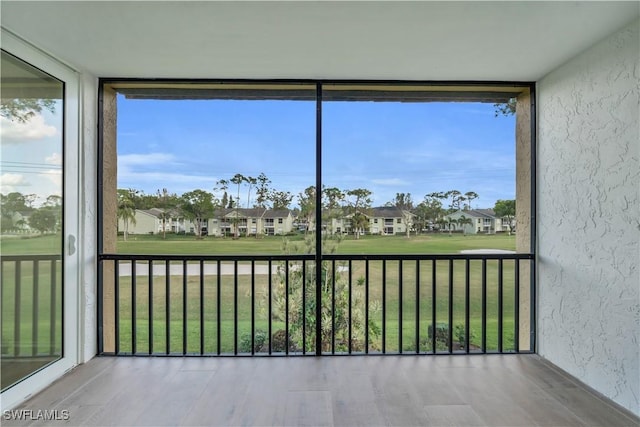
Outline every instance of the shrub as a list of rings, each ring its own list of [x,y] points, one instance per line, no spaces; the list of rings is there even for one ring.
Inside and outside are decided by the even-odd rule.
[[[321,333],[322,351],[331,351],[331,338],[335,335],[335,351],[340,352],[348,351],[350,344],[353,351],[364,351],[365,332],[368,327],[370,342],[380,336],[380,329],[373,320],[371,314],[375,313],[379,305],[374,301],[370,301],[368,325],[365,325],[364,289],[364,278],[358,278],[353,285],[351,298],[352,304],[352,316],[349,320],[348,271],[337,264],[335,274],[331,262],[323,262],[321,276],[322,308],[321,307],[322,325]],[[315,347],[316,313],[316,265],[306,262],[306,272],[299,263],[292,262],[289,266],[288,283],[288,311],[290,348],[302,349],[304,340],[306,351],[313,351]],[[284,261],[277,266],[273,289],[272,320],[284,322],[286,318],[287,289],[286,284],[286,265]],[[330,253],[334,253],[341,240],[339,237],[323,235],[323,247],[328,248]],[[286,237],[283,241],[283,253],[301,253]],[[285,338],[274,334],[272,341],[272,349],[276,350],[276,339],[281,352],[286,348]],[[304,242],[306,252],[311,254],[315,247],[313,236],[308,236]],[[332,279],[335,275],[335,310],[332,314]],[[263,312],[268,305],[268,292],[263,297],[260,304]],[[303,288],[306,303],[303,311],[302,303]],[[349,340],[349,323],[351,323],[351,344]],[[306,327],[303,341],[303,322]]]

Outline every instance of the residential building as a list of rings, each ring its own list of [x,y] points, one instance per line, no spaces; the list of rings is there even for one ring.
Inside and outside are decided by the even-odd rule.
[[[493,234],[499,232],[509,232],[509,224],[507,219],[496,217],[495,212],[491,209],[473,209],[471,210],[460,210],[445,216],[445,220],[451,219],[457,221],[452,224],[452,230],[464,232],[466,234]],[[470,221],[463,224],[458,222],[462,217],[463,221],[465,218]],[[445,222],[445,229],[448,229],[448,225]]]
[[[284,235],[292,232],[294,219],[291,211],[287,209],[277,210],[261,208],[231,208],[227,209],[222,209],[217,211],[215,217],[209,220],[209,234],[219,236],[225,235],[229,236],[234,235],[237,229],[239,236],[252,235]]]
[[[153,208],[146,210],[136,209],[133,221],[127,221],[126,228],[124,219],[118,218],[118,232],[123,233],[127,227],[128,234],[155,234],[163,232],[163,210],[158,208]],[[194,222],[190,220],[186,220],[178,210],[169,210],[164,220],[164,231],[168,233],[195,233],[195,226]]]

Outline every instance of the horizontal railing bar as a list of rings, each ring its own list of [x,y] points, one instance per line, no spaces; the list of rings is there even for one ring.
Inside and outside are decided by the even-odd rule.
[[[496,260],[533,260],[535,255],[528,253],[488,253],[486,254],[325,254],[321,255],[322,260],[333,261],[351,260],[356,261],[363,261],[367,260],[374,261],[425,260]],[[288,261],[316,260],[316,256],[312,254],[302,254],[284,255],[280,254],[270,255],[261,254],[251,255],[200,255],[196,254],[184,255],[167,254],[163,255],[156,254],[152,255],[138,254],[102,254],[98,256],[99,260],[137,260],[141,261],[156,260],[179,261],[185,260],[204,261]],[[19,258],[23,260],[34,258]]]
[[[98,256],[98,260],[132,260],[141,261],[156,260],[179,261],[187,260],[194,261],[275,261],[298,260],[314,260],[316,256],[307,254],[297,255],[196,255],[178,255],[172,254],[160,255],[156,254],[152,255],[140,254],[102,254]]]
[[[129,352],[121,352],[117,354],[113,352],[104,352],[97,355],[99,357],[109,357],[113,356],[132,357],[181,357],[238,358],[251,358],[262,357],[266,358],[275,357],[284,357],[288,358],[295,357],[306,357],[311,358],[316,356],[315,354],[308,352],[304,354],[300,352],[286,354],[283,350],[282,352],[264,353],[241,353],[235,354],[232,352],[218,354],[216,353],[207,353],[191,352],[184,354],[182,352],[176,353],[152,353],[154,354],[139,353],[133,354]],[[323,354],[323,357],[361,357],[379,356],[383,357],[390,356],[416,357],[416,353],[405,352],[401,353],[397,352],[372,352],[366,353],[362,351],[351,353],[343,352],[332,354]],[[488,351],[485,353],[478,351],[474,351],[469,353],[461,352],[448,353],[448,352],[427,353],[424,355],[433,356],[445,356],[449,357],[454,356],[495,355],[510,355],[535,354],[535,352],[528,350],[523,350],[518,353],[514,352],[506,352],[502,353],[495,351]],[[14,357],[11,359],[28,359],[32,356],[26,356],[24,357]]]
[[[47,260],[52,261],[56,261],[61,260],[61,255],[57,254],[49,255],[4,255],[4,253],[1,257],[2,262],[21,261],[45,261]]]

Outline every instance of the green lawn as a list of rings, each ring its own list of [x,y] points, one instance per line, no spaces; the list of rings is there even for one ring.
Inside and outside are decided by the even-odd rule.
[[[132,254],[282,254],[283,239],[287,239],[300,247],[300,253],[304,245],[304,236],[300,234],[286,237],[276,236],[266,236],[261,238],[243,237],[236,240],[231,238],[209,237],[199,240],[191,236],[168,234],[165,240],[161,235],[130,235],[126,242],[120,235],[118,239],[117,252]],[[468,235],[454,234],[450,236],[446,233],[412,236],[408,239],[404,236],[363,236],[356,240],[353,236],[346,236],[338,246],[338,253],[347,254],[382,254],[456,253],[465,249],[496,249],[515,250],[515,237],[504,234],[496,235]],[[0,247],[3,254],[49,254],[61,252],[61,240],[59,235],[48,235],[26,238],[13,237],[3,239]]]
[[[369,268],[370,318],[380,329],[384,325],[385,350],[392,353],[399,350],[400,323],[402,326],[402,350],[416,351],[416,316],[419,317],[419,351],[431,351],[427,330],[432,321],[432,262],[424,261],[419,264],[420,281],[418,285],[419,304],[416,308],[416,262],[404,261],[402,271],[402,298],[400,302],[400,271],[398,261],[388,261],[386,266],[385,322],[382,321],[383,291],[382,262],[371,261]],[[465,249],[515,249],[515,236],[499,235],[468,235],[429,234],[417,236],[364,236],[357,240],[348,235],[338,246],[338,254],[384,254],[455,253]],[[118,253],[147,254],[282,254],[283,237],[243,238],[238,239],[209,237],[198,241],[192,236],[167,235],[166,241],[161,235],[130,236],[126,242],[120,237],[118,243]],[[169,303],[170,352],[181,353],[183,348],[183,328],[186,323],[187,352],[200,352],[200,285],[198,277],[188,277],[186,297],[181,276],[170,276],[168,297]],[[249,275],[239,275],[236,286],[232,276],[221,276],[220,327],[221,352],[234,352],[234,290],[237,285],[239,352],[247,348],[241,345],[251,330],[251,287]],[[203,332],[205,353],[215,353],[217,349],[217,330],[218,302],[216,298],[217,277],[206,275],[203,282],[204,304]],[[143,353],[149,351],[149,280],[139,268],[137,280],[135,304],[136,316],[136,350]],[[153,342],[152,353],[163,353],[166,348],[166,282],[164,277],[156,276],[153,280]],[[2,273],[3,318],[2,331],[5,342],[2,349],[12,349],[15,326],[15,286],[13,264],[6,264]],[[498,346],[498,261],[487,261],[487,350],[495,350]],[[471,261],[469,280],[470,325],[473,345],[481,345],[482,327],[481,261]],[[514,261],[505,261],[503,271],[503,348],[513,348],[514,324]],[[132,351],[132,310],[131,279],[123,276],[120,281],[119,345],[122,352]],[[50,253],[59,246],[60,236],[45,236],[27,239],[2,239],[2,254],[27,254]],[[449,322],[449,280],[448,261],[436,263],[436,323]],[[453,277],[453,325],[464,324],[466,274],[464,261],[455,261]],[[23,339],[32,335],[30,295],[33,275],[26,272],[21,277],[20,334]],[[255,284],[256,304],[254,314],[256,330],[268,331],[267,300],[267,275],[256,275]],[[364,277],[364,262],[353,262],[351,274],[355,289],[358,278]],[[293,253],[304,253],[304,235],[287,237],[290,243],[299,247]],[[369,351],[382,351],[382,336],[371,340]],[[358,311],[364,314],[364,302],[353,298],[354,322]],[[272,319],[273,332],[285,327],[281,320]],[[290,305],[301,306],[301,295],[292,295]],[[274,277],[272,288],[276,294],[279,283]],[[37,326],[44,330],[37,335],[46,335],[47,324]],[[186,300],[187,316],[183,318],[183,305]],[[346,281],[349,273],[336,273]],[[330,307],[330,298],[325,298],[326,310]],[[48,283],[46,277],[40,277],[40,284]],[[41,297],[46,298],[46,290],[41,290]],[[313,335],[308,335],[308,341],[313,342]],[[40,322],[48,313],[43,312]],[[48,274],[41,270],[40,276]]]
[[[197,240],[192,236],[168,235],[165,241],[161,235],[131,235],[125,242],[120,235],[117,248],[119,253],[142,254],[278,254],[282,252],[283,240],[286,239],[299,247],[298,252],[304,252],[304,236],[300,234],[286,237],[274,236],[266,236],[261,238],[243,237],[236,240],[231,238],[207,237],[202,240]],[[470,235],[454,234],[450,236],[444,233],[414,236],[407,238],[403,235],[389,236],[366,235],[356,239],[352,236],[345,237],[339,245],[337,253],[344,254],[382,254],[456,253],[465,249],[498,249],[515,250],[515,235]]]

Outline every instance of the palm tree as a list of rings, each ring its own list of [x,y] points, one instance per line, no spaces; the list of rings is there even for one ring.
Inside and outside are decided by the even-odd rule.
[[[466,230],[464,226],[468,224],[468,225],[472,225],[473,223],[472,219],[465,216],[466,215],[461,215],[461,216],[457,221],[458,224],[462,227],[464,235],[465,233],[466,235]]]
[[[133,202],[130,197],[131,193],[130,191],[124,191],[118,190],[118,218],[122,220],[124,224],[124,239],[126,242],[128,235],[128,231],[129,223],[136,224],[135,211],[136,211],[135,206]]]
[[[249,176],[245,176],[247,177],[244,177],[244,181],[248,184],[247,205],[247,209],[249,209],[250,203],[250,195],[252,187],[256,184],[257,184],[257,179],[253,177]],[[249,225],[250,224],[247,224],[246,231],[246,237],[248,237],[250,232]],[[256,231],[256,237],[257,235],[257,229]]]
[[[239,220],[239,213],[238,211],[240,199],[240,186],[242,182],[246,181],[246,177],[241,174],[235,174],[230,180],[230,182],[237,185],[237,195],[235,207],[235,214],[233,220],[235,224],[234,231],[234,237],[236,240],[239,236],[239,226],[238,228]]]
[[[448,226],[449,235],[451,236],[452,232],[452,228],[456,226],[457,223],[458,225],[458,220],[455,219],[450,217],[447,217],[446,221]]]
[[[168,217],[167,206],[168,191],[165,187],[161,190],[157,190],[157,195],[161,202],[162,208],[162,212],[160,215],[162,222],[163,239],[166,239],[166,221]]]

